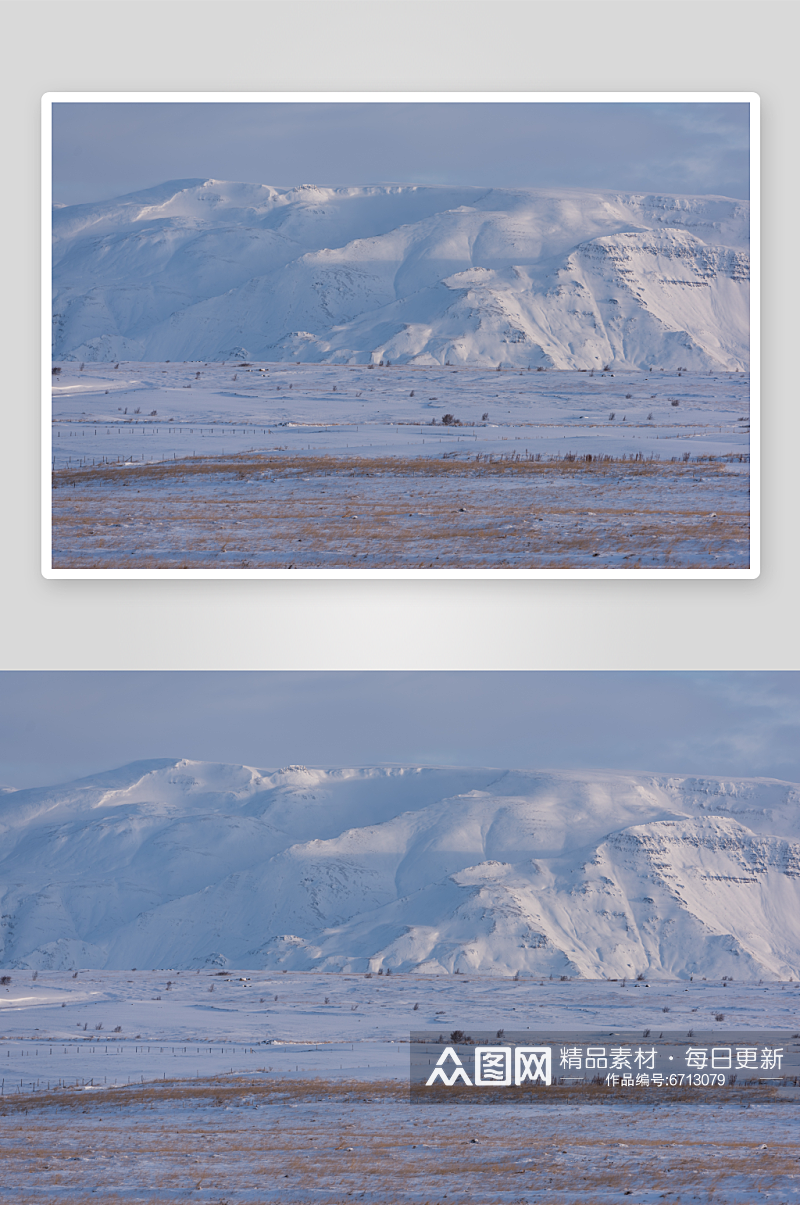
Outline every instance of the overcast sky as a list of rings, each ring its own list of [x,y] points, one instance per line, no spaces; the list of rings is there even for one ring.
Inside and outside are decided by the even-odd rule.
[[[229,762],[273,769],[289,764],[333,766],[385,763],[471,765],[523,768],[609,768],[633,771],[768,776],[800,781],[800,672],[260,672],[46,672],[0,672],[0,783],[16,787],[46,785],[116,767],[138,759],[169,757]]]
[[[331,186],[388,182],[516,187],[576,187],[749,197],[749,106],[737,103],[261,103],[60,103],[53,106],[53,170],[55,203],[70,204],[103,200],[175,179],[202,178],[256,182],[280,187],[308,183]]]

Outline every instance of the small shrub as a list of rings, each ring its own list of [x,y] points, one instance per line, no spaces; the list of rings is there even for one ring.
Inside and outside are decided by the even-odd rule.
[[[638,982],[643,982],[645,978],[644,972],[639,972],[641,973],[637,974],[636,978]]]
[[[504,1039],[505,1033],[504,1027],[496,1031],[496,1040],[501,1041]]]
[[[153,417],[157,416],[157,409],[156,411],[155,409],[150,412],[150,416]]]
[[[481,417],[482,421],[487,421],[489,416],[489,412],[484,412]]]
[[[114,1028],[113,1032],[116,1033],[121,1033],[122,1031],[122,1027],[118,1025],[118,1026]]]
[[[670,399],[670,403],[672,407],[677,407],[679,404],[679,400],[675,399]]]
[[[608,417],[608,421],[614,421],[615,417],[615,412],[610,412]]]
[[[4,976],[0,976],[0,985],[9,985],[11,982],[11,976],[7,975],[2,975]]]
[[[62,370],[63,369],[59,366],[54,366],[52,369],[52,375],[57,375],[61,374]]]
[[[413,1007],[413,1011],[418,1011],[419,1009],[419,1004],[417,1003],[415,1003]]]
[[[624,396],[626,400],[630,400],[632,398],[632,394],[628,393]]]
[[[326,1005],[329,1004],[329,997],[326,996],[324,999],[324,1002]]]
[[[79,972],[75,971],[72,976],[73,979],[75,979],[78,977],[78,973]]]
[[[715,1020],[719,1022],[724,1021],[725,1017],[725,1014],[720,1012],[715,1014]]]
[[[32,979],[35,980],[38,978],[38,970],[35,970],[32,975]]]
[[[671,1010],[670,1009],[669,1006],[663,1006],[662,1008],[662,1012],[667,1013]]]
[[[461,1030],[455,1030],[450,1033],[450,1041],[455,1044],[463,1043],[466,1039],[466,1034]]]

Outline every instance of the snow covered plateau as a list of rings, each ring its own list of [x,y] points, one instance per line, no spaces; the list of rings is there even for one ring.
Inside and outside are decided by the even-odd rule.
[[[60,361],[219,361],[236,359],[353,364],[387,361],[422,366],[460,365],[578,369],[594,368],[735,371],[749,367],[749,203],[729,198],[586,191],[380,184],[339,188],[295,187],[196,179],[172,181],[110,201],[55,208],[53,215],[53,359]]]
[[[164,759],[137,763],[65,785],[8,792],[0,796],[0,876],[3,967],[59,972],[78,968],[216,970],[231,967],[281,971],[552,976],[599,980],[629,977],[787,980],[800,974],[800,842],[797,838],[800,786],[775,780],[704,778],[646,774],[403,767],[259,770],[249,767]]]

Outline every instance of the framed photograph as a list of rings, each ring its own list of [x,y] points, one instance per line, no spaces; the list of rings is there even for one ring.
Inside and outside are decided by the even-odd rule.
[[[751,578],[759,575],[758,97],[751,93],[51,93],[43,98],[42,567],[44,577]]]

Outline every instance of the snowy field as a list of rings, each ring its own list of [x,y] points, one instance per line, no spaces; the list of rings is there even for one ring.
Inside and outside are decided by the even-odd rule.
[[[797,1026],[800,984],[792,982],[665,981],[560,980],[467,975],[347,974],[305,972],[119,971],[40,972],[10,971],[11,984],[0,988],[0,1053],[6,1090],[84,1085],[114,1086],[136,1081],[256,1073],[298,1078],[408,1080],[408,1037],[413,1029],[522,1029],[557,1025],[569,1028],[637,1027],[716,1030],[788,1029]],[[713,1019],[723,1009],[724,1023]]]
[[[53,560],[54,568],[193,569],[323,568],[746,568],[749,563],[749,379],[746,374],[608,373],[318,365],[128,364],[62,364],[54,386],[52,448],[54,477]]]
[[[528,1104],[410,1104],[406,1087],[409,1032],[418,1027],[588,1028],[613,1025],[681,1028],[788,1029],[797,1025],[798,983],[666,982],[629,982],[440,976],[243,972],[57,972],[10,971],[11,983],[0,988],[0,1057],[4,1061],[0,1130],[3,1158],[0,1198],[21,1202],[40,1200],[170,1201],[487,1202],[749,1201],[794,1202],[800,1189],[796,1089],[753,1088],[737,1095],[631,1100],[564,1095]]]

